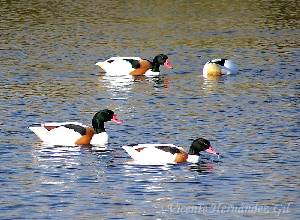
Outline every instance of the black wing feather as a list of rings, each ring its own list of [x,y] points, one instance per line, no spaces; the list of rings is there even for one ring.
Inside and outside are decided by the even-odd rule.
[[[85,135],[86,133],[86,128],[82,126],[74,124],[64,124],[66,125],[62,125],[65,127],[73,130],[81,134],[81,135]]]
[[[155,147],[166,152],[170,152],[172,154],[180,153],[180,150],[178,148],[170,146],[157,146]]]
[[[215,63],[219,65],[224,66],[225,62],[227,59],[219,59],[216,61],[212,61],[210,62]]]
[[[131,59],[124,59],[124,60],[129,62],[132,66],[132,68],[136,69],[140,68],[140,64],[139,60]]]

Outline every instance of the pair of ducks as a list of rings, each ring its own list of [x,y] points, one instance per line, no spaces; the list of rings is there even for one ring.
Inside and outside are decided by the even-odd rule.
[[[87,145],[91,144],[92,145],[104,147],[108,142],[108,137],[103,123],[111,121],[121,125],[123,121],[118,119],[117,115],[112,110],[104,109],[95,114],[92,120],[92,127],[76,122],[67,122],[57,123],[55,122],[39,124],[34,124],[28,128],[35,133],[44,143],[52,145],[74,146]],[[209,141],[203,138],[198,138],[193,141],[188,152],[187,152],[181,147],[171,144],[136,144],[123,146],[123,148],[134,160],[140,164],[154,164],[181,163],[185,162],[196,163],[198,162],[201,150],[211,154],[219,155],[211,145]]]
[[[160,73],[160,67],[162,64],[165,68],[169,69],[173,68],[172,64],[168,56],[163,54],[160,54],[154,57],[153,61],[149,61],[149,60],[138,57],[112,57],[104,61],[100,61],[95,64],[105,71],[107,75],[116,76],[136,76],[140,75],[151,76],[158,76]],[[232,60],[226,59],[214,59],[208,61],[203,68],[203,77],[210,79],[217,78],[223,75],[235,74],[238,70],[237,66]]]
[[[123,123],[112,110],[105,109],[96,113],[92,120],[92,127],[76,122],[49,123],[35,124],[29,127],[45,144],[69,146],[86,145],[105,146],[108,142],[108,136],[105,130],[104,123],[110,121],[120,124]],[[135,161],[142,163],[177,163],[188,162],[195,163],[199,161],[200,152],[204,151],[211,154],[219,155],[211,145],[209,141],[203,138],[197,138],[192,143],[188,152],[187,152],[181,147],[171,144],[146,144],[128,145],[122,147]],[[172,68],[172,64],[166,55],[160,54],[155,57],[152,62],[147,60],[136,57],[113,57],[103,62],[95,63],[109,74],[115,74],[115,73],[132,75],[133,76],[138,75],[155,76],[159,75],[159,69],[160,65],[164,65],[167,68]],[[210,61],[205,64],[204,68],[206,76],[210,71],[214,74],[229,74],[230,67],[235,67],[230,60],[224,59],[216,59]]]

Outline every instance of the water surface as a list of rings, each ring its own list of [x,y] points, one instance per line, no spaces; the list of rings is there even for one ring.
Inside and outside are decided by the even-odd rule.
[[[296,219],[300,218],[299,207],[299,93],[300,89],[299,66],[299,9],[297,1],[177,1],[154,1],[150,3],[131,1],[49,1],[0,1],[0,72],[2,77],[0,88],[0,121],[1,125],[0,164],[0,219],[119,219],[123,218],[138,219]],[[106,125],[110,138],[109,151],[100,151],[88,148],[79,148],[45,146],[26,128],[33,123],[51,121],[79,121],[89,125],[94,112],[104,108],[113,109],[126,124],[120,125],[110,123]],[[172,143],[188,148],[192,140],[198,137],[206,137],[223,154],[219,162],[205,156],[198,165],[141,166],[130,163],[130,159],[120,146],[127,143]],[[150,58],[160,53],[166,53],[175,65],[172,71],[163,70],[160,78],[141,78],[134,81],[124,81],[102,75],[95,65],[96,61],[118,55]],[[225,57],[234,59],[240,67],[239,75],[224,77],[217,81],[205,81],[202,76],[202,65],[210,58]]]

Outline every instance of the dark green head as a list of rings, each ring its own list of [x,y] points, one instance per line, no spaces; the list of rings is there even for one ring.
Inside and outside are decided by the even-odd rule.
[[[123,122],[119,120],[118,121],[117,117],[112,110],[107,109],[103,109],[105,110],[98,111],[94,116],[92,120],[92,125],[96,133],[98,133],[105,132],[104,123],[108,121],[112,121],[118,124],[120,124]]]
[[[208,153],[214,154],[218,155],[218,153],[214,150],[209,141],[203,138],[198,138],[193,141],[190,147],[189,152],[190,155],[200,155],[201,150],[202,151],[206,151]]]
[[[160,65],[164,65],[166,68],[171,69],[172,67],[172,65],[169,59],[168,60],[168,56],[163,54],[158,54],[160,55],[155,56],[152,63],[153,66],[152,69],[153,72],[159,72],[159,67]]]

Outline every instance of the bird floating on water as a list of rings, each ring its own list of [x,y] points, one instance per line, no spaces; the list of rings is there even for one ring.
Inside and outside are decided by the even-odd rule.
[[[124,121],[119,120],[112,110],[106,109],[97,112],[94,116],[92,120],[92,127],[82,124],[78,122],[59,122],[61,123],[54,122],[38,124],[34,124],[28,128],[35,133],[44,143],[52,145],[72,146],[81,145],[87,145],[89,144],[97,146],[105,146],[108,142],[108,136],[105,130],[104,123],[110,121],[120,124]]]
[[[236,74],[238,70],[238,69],[237,65],[232,61],[233,60],[220,58],[218,59],[214,59],[207,61],[203,68],[203,76],[206,78],[210,78],[219,77],[223,75]]]
[[[150,60],[139,58],[141,57],[112,57],[104,61],[100,61],[95,64],[105,71],[108,75],[117,76],[122,76],[127,75],[136,76],[140,75],[151,76],[158,76],[160,73],[160,67],[162,64],[165,68],[170,69],[173,67],[167,55],[161,54],[158,55],[153,58],[153,61],[148,61]]]
[[[138,144],[126,145],[122,147],[130,156],[135,162],[143,164],[166,164],[170,163],[173,164],[186,162],[195,163],[199,161],[200,152],[204,151],[211,154],[218,155],[219,157],[219,154],[211,145],[209,141],[203,138],[196,138],[192,143],[188,152],[187,152],[181,147],[171,144]]]

